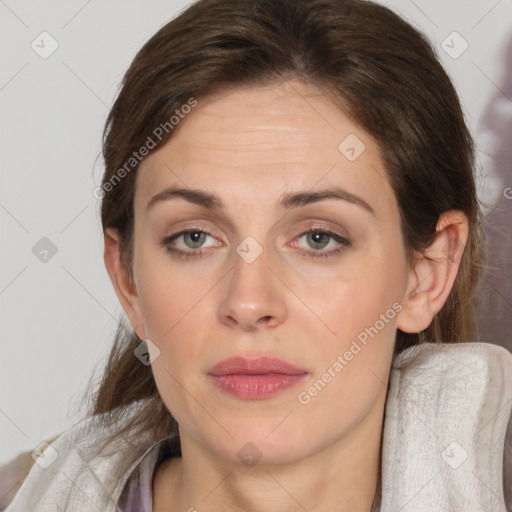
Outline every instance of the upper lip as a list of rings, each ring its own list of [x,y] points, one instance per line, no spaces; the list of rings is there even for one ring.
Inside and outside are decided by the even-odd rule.
[[[208,374],[214,376],[220,376],[232,374],[262,375],[271,373],[278,374],[295,375],[307,373],[307,370],[303,369],[281,360],[271,357],[263,356],[254,358],[240,357],[234,357],[226,359],[218,363],[209,370]]]

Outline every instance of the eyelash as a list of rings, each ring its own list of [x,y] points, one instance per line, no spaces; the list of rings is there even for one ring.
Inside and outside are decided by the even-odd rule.
[[[336,256],[343,252],[348,247],[352,245],[349,240],[329,230],[321,228],[310,228],[310,229],[300,234],[298,238],[311,233],[318,233],[326,235],[341,244],[341,246],[335,249],[328,251],[315,250],[309,251],[303,251],[300,256],[314,260],[321,258],[328,258]],[[199,228],[182,231],[166,238],[160,244],[174,257],[186,260],[191,257],[198,257],[202,255],[204,250],[200,249],[196,250],[193,249],[186,251],[172,247],[169,244],[176,239],[183,235],[191,233],[202,233],[211,236],[208,232]]]

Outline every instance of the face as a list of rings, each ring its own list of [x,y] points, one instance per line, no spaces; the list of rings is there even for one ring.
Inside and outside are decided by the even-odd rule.
[[[136,182],[134,240],[134,280],[136,295],[129,317],[139,336],[150,339],[160,352],[151,366],[161,396],[183,433],[214,454],[235,462],[246,453],[270,462],[296,460],[340,442],[382,413],[397,327],[409,277],[396,202],[377,146],[370,136],[347,118],[326,93],[297,81],[262,87],[243,87],[203,98],[180,124],[172,139],[141,162]]]

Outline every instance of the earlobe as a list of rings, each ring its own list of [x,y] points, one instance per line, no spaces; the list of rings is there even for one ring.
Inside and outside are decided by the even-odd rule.
[[[108,228],[104,232],[104,262],[115,291],[123,309],[128,318],[133,329],[139,338],[146,339],[139,300],[136,288],[127,271],[122,264],[120,246],[120,237],[118,233],[115,229]]]
[[[442,214],[439,219],[434,240],[424,253],[418,256],[414,266],[410,271],[407,290],[403,302],[403,308],[397,320],[397,327],[404,332],[417,333],[427,328],[446,302],[455,281],[468,237],[468,219],[462,211],[450,211]]]

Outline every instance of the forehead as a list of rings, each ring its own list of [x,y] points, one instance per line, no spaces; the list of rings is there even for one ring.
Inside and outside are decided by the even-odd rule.
[[[349,192],[364,195],[369,203],[380,203],[380,208],[394,206],[394,195],[389,185],[378,146],[370,136],[347,117],[326,92],[313,86],[294,81],[265,86],[246,86],[221,92],[199,99],[197,106],[181,120],[173,137],[144,160],[139,167],[137,179],[136,208],[143,208],[152,196],[171,184],[214,191],[228,203],[230,198],[243,197],[245,201],[266,205],[288,191],[342,186]]]

